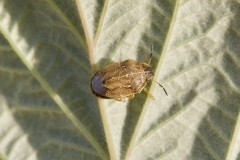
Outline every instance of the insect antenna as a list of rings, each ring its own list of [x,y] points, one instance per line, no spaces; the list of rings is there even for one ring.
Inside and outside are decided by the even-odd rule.
[[[151,46],[151,50],[149,60],[148,64],[152,63],[151,62],[153,51],[153,43]]]
[[[161,87],[162,87],[166,95],[168,96],[168,95],[165,89],[161,84],[154,80],[153,81],[159,85]]]

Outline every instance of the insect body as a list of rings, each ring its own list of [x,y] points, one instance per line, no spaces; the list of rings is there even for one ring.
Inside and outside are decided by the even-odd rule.
[[[114,99],[120,101],[126,100],[124,99],[126,98],[133,98],[136,94],[141,92],[145,87],[147,83],[148,82],[153,79],[154,74],[152,70],[152,68],[149,60],[149,63],[141,63],[131,60],[127,60],[117,63],[113,63],[99,70],[93,77],[91,83],[91,88],[93,93],[97,96],[103,98],[110,99]],[[164,88],[163,88],[166,94],[167,94]],[[159,83],[158,84],[162,87]]]

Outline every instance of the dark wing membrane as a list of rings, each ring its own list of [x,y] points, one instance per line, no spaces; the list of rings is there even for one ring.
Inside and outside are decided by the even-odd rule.
[[[111,98],[97,93],[92,90],[93,93],[98,97],[105,99],[111,99]]]
[[[102,87],[101,75],[98,71],[93,77],[91,81],[91,89],[94,94],[98,97],[105,98],[105,99],[109,99],[110,98],[105,96],[106,92],[106,89],[103,85]]]

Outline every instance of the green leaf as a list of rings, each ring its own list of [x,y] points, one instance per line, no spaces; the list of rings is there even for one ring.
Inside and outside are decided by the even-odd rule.
[[[198,159],[210,160],[215,159],[219,160],[223,159],[232,160],[239,159],[240,151],[240,55],[240,2],[236,0],[217,0],[213,1],[183,0],[120,0],[75,0],[0,0],[0,156],[0,160],[75,160],[82,159],[86,160],[101,159],[123,160]],[[155,73],[154,80],[162,84],[167,91],[168,97],[157,83],[148,84],[147,88],[155,99],[143,92],[124,102],[99,99],[92,94],[90,86],[91,78],[97,70],[111,63],[130,59],[142,62],[148,62],[151,46],[153,45],[152,67]]]

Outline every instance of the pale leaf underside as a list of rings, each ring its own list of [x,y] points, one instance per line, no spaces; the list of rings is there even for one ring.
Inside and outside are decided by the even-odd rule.
[[[240,4],[238,0],[207,0],[203,1],[193,0],[97,0],[78,0],[74,1],[64,0],[1,0],[0,5],[0,152],[0,160],[76,160],[80,159],[89,160],[99,159],[128,160],[157,160],[164,159],[171,160],[175,159],[188,160],[193,159],[216,160],[238,160],[240,153],[240,73]],[[153,51],[152,64],[155,75],[154,79],[167,89],[168,97],[157,84],[153,83],[147,87],[154,96],[155,100],[144,93],[138,94],[134,99],[124,102],[120,102],[113,100],[99,100],[91,93],[90,82],[94,71],[110,63],[130,59],[142,62],[148,62],[151,45],[153,45]]]

